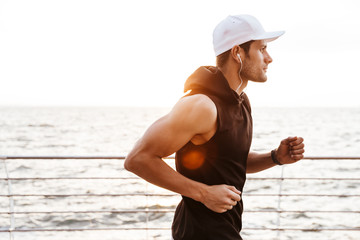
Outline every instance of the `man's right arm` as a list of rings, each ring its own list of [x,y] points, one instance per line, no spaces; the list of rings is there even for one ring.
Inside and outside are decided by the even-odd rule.
[[[195,95],[183,98],[174,106],[170,113],[161,118],[151,125],[142,138],[138,141],[133,149],[128,155],[125,161],[125,168],[151,183],[169,190],[191,198],[202,203],[210,209],[219,213],[224,212],[232,208],[240,199],[240,193],[235,187],[226,185],[219,185],[211,186],[198,182],[192,180],[182,175],[174,170],[163,161],[162,158],[170,155],[177,151],[195,136],[204,135],[216,128],[216,122],[217,114],[215,105],[209,98],[203,95]]]

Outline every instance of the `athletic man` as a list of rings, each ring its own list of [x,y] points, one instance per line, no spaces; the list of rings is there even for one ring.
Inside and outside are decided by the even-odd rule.
[[[303,139],[299,137],[289,137],[281,141],[280,145],[273,151],[262,154],[249,152],[252,138],[252,121],[250,103],[243,90],[247,85],[248,81],[263,82],[267,80],[266,71],[269,64],[273,61],[267,51],[267,43],[281,36],[285,32],[265,32],[261,25],[256,18],[248,15],[228,16],[213,31],[213,42],[216,58],[217,67],[200,67],[186,80],[184,92],[190,91],[173,107],[170,113],[153,123],[126,158],[125,168],[152,183],[182,195],[182,200],[176,210],[172,227],[172,235],[175,240],[240,240],[241,218],[243,207],[241,196],[247,173],[254,173],[281,164],[288,164],[293,163],[303,158],[304,148]],[[176,152],[176,171],[167,165],[161,158],[171,155]]]

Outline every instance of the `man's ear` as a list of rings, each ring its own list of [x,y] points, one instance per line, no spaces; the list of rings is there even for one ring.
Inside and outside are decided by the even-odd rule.
[[[234,46],[231,50],[231,55],[232,59],[239,63],[240,64],[244,58],[245,57],[245,53],[243,49],[239,46]],[[239,58],[240,56],[240,60]]]

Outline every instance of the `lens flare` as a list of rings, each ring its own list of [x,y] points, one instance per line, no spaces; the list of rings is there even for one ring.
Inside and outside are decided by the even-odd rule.
[[[183,158],[182,161],[183,166],[188,169],[193,170],[197,169],[202,166],[205,160],[205,157],[203,153],[199,151],[191,151],[187,153],[186,153]]]

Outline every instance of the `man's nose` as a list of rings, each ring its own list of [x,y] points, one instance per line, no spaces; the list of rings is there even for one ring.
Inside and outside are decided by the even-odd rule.
[[[265,60],[267,64],[271,63],[273,60],[269,54],[267,53],[266,52]]]

